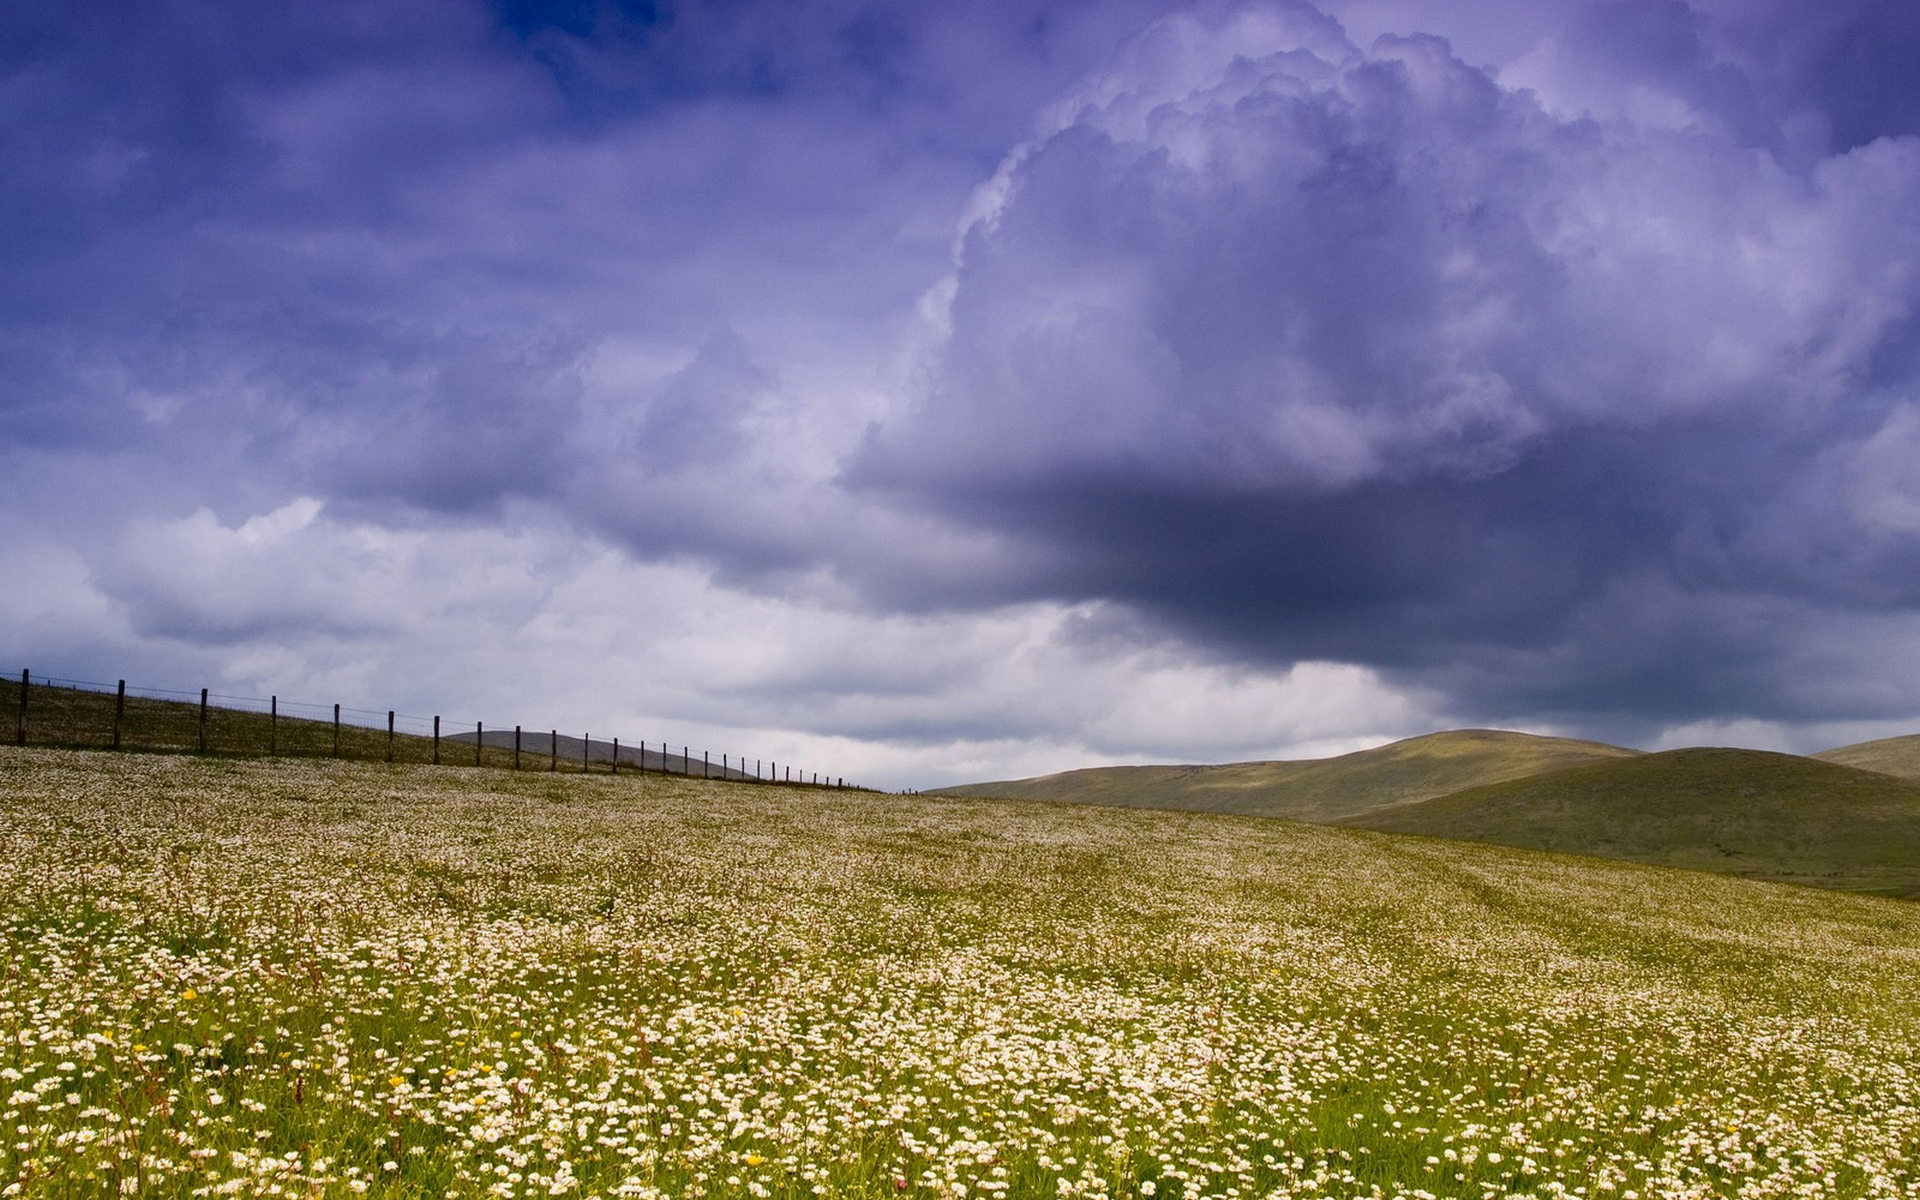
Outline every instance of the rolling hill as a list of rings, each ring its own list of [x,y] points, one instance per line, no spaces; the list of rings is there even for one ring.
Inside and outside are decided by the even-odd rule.
[[[1445,796],[1352,815],[1339,823],[1384,831],[1471,840],[1908,897],[1920,897],[1920,784],[1840,764],[1785,754],[1739,749],[1695,748],[1595,762],[1553,772],[1472,787]]]
[[[1812,756],[1818,760],[1894,776],[1913,781],[1920,781],[1920,733],[1869,741],[1822,751]]]
[[[1427,735],[1333,758],[1191,766],[1132,766],[1089,768],[1026,779],[981,783],[940,789],[934,794],[1060,801],[1130,807],[1163,808],[1279,817],[1327,823],[1375,810],[1446,795],[1467,787],[1516,779],[1582,764],[1632,758],[1642,752],[1601,743],[1494,730],[1458,730]]]

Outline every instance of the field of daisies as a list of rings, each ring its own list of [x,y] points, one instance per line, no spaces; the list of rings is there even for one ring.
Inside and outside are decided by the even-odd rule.
[[[1920,1197],[1920,905],[1485,847],[1217,816],[804,791],[669,779],[2,749],[0,771],[0,1196],[760,1197]]]

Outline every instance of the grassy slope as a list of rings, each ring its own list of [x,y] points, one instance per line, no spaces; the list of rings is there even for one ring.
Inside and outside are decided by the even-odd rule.
[[[330,719],[308,719],[282,713],[276,722],[265,712],[219,707],[217,700],[207,711],[206,742],[209,753],[248,755],[275,753],[291,757],[333,757],[334,727]],[[28,694],[28,736],[30,745],[82,748],[111,746],[117,700],[113,693],[49,685],[35,681]],[[128,750],[176,752],[197,750],[201,734],[198,701],[128,696],[121,721],[122,745]],[[339,728],[339,756],[348,759],[385,759],[389,743],[386,729],[357,724],[349,717]],[[432,763],[433,738],[398,731],[391,741],[395,762]],[[20,689],[17,677],[0,679],[0,732],[10,744],[16,733]],[[470,733],[463,749],[457,745],[448,727],[442,741],[441,760],[449,764],[472,764],[474,753]],[[511,731],[503,751],[490,730],[482,760],[487,767],[512,766]],[[528,734],[528,754],[532,754],[533,736]]]
[[[1588,762],[1633,756],[1640,752],[1600,743],[1491,730],[1460,730],[1432,734],[1329,759],[1246,763],[1209,766],[1151,766],[1091,768],[1029,779],[975,784],[943,789],[940,794],[1047,800],[1122,806],[1166,808],[1281,817],[1312,821],[1333,821],[1376,809],[1440,796],[1475,785],[1524,777]]]
[[[1350,818],[1346,823],[1377,829],[1540,848],[1839,888],[1920,897],[1920,785],[1857,769],[1790,755],[1740,749],[1686,749],[1576,767],[1535,777],[1471,788],[1443,797]]]
[[[1812,756],[1819,760],[1881,773],[1920,782],[1920,733],[1864,742],[1823,751]]]
[[[587,776],[0,748],[0,1062],[15,1093],[0,1178],[48,1200],[131,1192],[158,1200],[221,1193],[479,1199],[508,1179],[515,1195],[906,1198],[1081,1196],[1374,1195],[1910,1196],[1920,1184],[1912,1080],[1920,1075],[1920,905],[1535,852],[1232,817],[750,787],[653,776]]]
[[[207,711],[206,746],[211,754],[335,757],[335,727],[330,719],[314,720],[281,713],[276,723],[267,712],[220,707],[217,700]],[[117,699],[113,693],[33,683],[29,691],[28,745],[73,749],[111,747]],[[197,701],[128,696],[121,717],[122,746],[131,751],[192,752],[200,748],[200,711]],[[521,732],[520,768],[529,771],[612,771],[612,741],[595,737],[590,746],[581,737],[528,728]],[[394,763],[435,763],[433,737],[401,731],[389,739],[386,729],[357,724],[350,715],[339,728],[338,758],[385,761],[390,749]],[[437,762],[446,765],[513,769],[515,734],[511,728],[488,728],[476,757],[473,730],[444,726]],[[683,755],[679,746],[664,755],[657,743],[643,751],[629,743],[620,747],[620,767],[694,774],[710,773],[710,778],[745,779],[737,758],[725,767],[718,753],[704,769],[700,755]],[[0,678],[0,733],[8,743],[16,736],[20,687],[17,677]]]

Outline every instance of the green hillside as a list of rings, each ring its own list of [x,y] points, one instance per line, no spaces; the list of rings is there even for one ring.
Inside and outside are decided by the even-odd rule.
[[[1826,750],[1812,756],[1819,760],[1881,773],[1920,782],[1920,733],[1875,740]]]
[[[1711,748],[1678,750],[1585,765],[1529,778],[1469,788],[1447,796],[1351,817],[1342,823],[1382,830],[1499,843],[1861,891],[1920,898],[1920,784],[1814,759],[1762,751]]]
[[[454,770],[412,764],[0,748],[0,1068],[9,1116],[0,1191],[37,1200],[283,1196],[325,1200],[526,1197],[746,1200],[1197,1200],[1205,1198],[1763,1197],[1893,1200],[1919,1195],[1920,904],[1533,851],[1232,816],[722,784],[677,776]]]
[[[941,789],[939,794],[1058,801],[1130,807],[1148,807],[1281,817],[1309,821],[1333,821],[1381,808],[1432,798],[1477,785],[1515,779],[1587,763],[1633,757],[1641,752],[1601,743],[1494,730],[1459,730],[1432,734],[1328,759],[1193,766],[1131,766],[1082,769],[1027,779],[982,783]]]

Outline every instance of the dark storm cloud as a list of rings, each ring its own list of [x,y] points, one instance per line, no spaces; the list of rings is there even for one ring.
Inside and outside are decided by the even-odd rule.
[[[927,652],[906,634],[839,673],[818,655],[772,686],[814,718],[837,692],[873,703],[845,728],[982,738],[1029,723],[1091,729],[1091,711],[1044,696],[1054,661],[960,704],[927,700],[971,661],[1048,641],[1075,662],[1147,662],[1177,681],[1089,743],[1119,754],[1214,678],[1192,661],[1383,670],[1425,712],[1607,728],[1728,716],[1852,719],[1920,714],[1920,230],[1919,10],[1910,4],[1727,0],[1242,3],[840,0],[692,4],[636,0],[441,0],[422,4],[12,6],[0,28],[0,469],[11,485],[0,524],[34,532],[136,637],[209,648],[328,639],[347,661],[442,568],[397,569],[380,532],[489,531],[549,548],[571,572],[613,543],[635,568],[674,559],[753,604],[822,604],[846,616],[834,647],[863,646],[869,622],[992,623],[1005,605],[1086,603],[1087,615],[967,641],[895,697],[880,660]],[[1388,694],[1359,671],[1343,727],[1298,725],[1315,739],[1353,735]],[[318,570],[325,558],[360,564],[351,587]],[[501,628],[546,603],[531,583]],[[326,601],[279,605],[280,579]]]
[[[1510,90],[1430,36],[1386,37],[1365,51],[1331,34],[1311,10],[1283,5],[1162,22],[1004,167],[993,201],[965,233],[942,345],[922,404],[871,433],[848,478],[1037,549],[1054,566],[1042,594],[1119,598],[1225,655],[1360,662],[1444,691],[1465,711],[1670,719],[1736,713],[1795,719],[1913,712],[1917,684],[1856,688],[1852,704],[1807,678],[1872,671],[1873,647],[1807,649],[1841,613],[1910,617],[1920,610],[1920,521],[1915,521],[1913,313],[1920,296],[1920,139],[1878,136],[1906,132],[1900,105],[1872,120],[1830,112],[1833,54],[1900,20],[1860,5],[1755,82],[1714,17],[1671,2],[1578,9],[1556,37],[1561,95]],[[1657,119],[1564,110],[1599,78],[1658,87]],[[1832,129],[1818,155],[1790,128],[1819,118]],[[1880,85],[1852,78],[1848,97]]]

